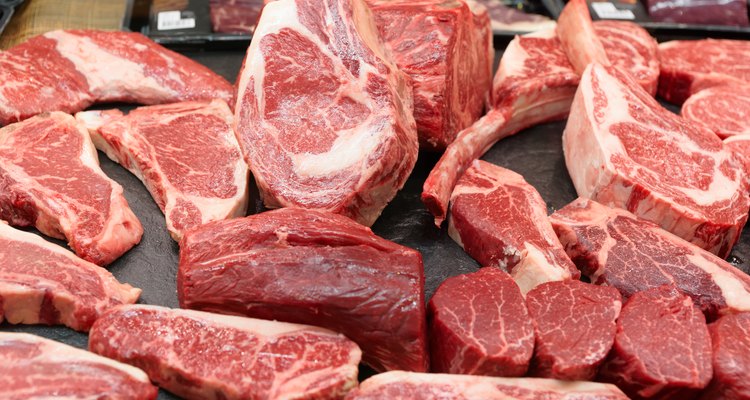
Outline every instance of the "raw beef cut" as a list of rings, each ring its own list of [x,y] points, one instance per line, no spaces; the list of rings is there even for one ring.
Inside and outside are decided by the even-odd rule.
[[[362,347],[364,362],[379,371],[394,369],[426,371],[428,367],[423,262],[419,252],[375,236],[369,229],[342,216],[319,211],[285,208],[244,218],[210,223],[187,233],[180,244],[181,251],[177,282],[180,307],[321,326],[344,334]]]
[[[558,23],[556,31],[561,43],[563,49],[577,74],[581,75],[589,64],[593,62],[597,62],[604,65],[609,65],[610,63],[601,40],[599,39],[590,16],[587,4],[585,0],[570,0],[564,8],[558,19]]]
[[[615,288],[603,286],[597,286],[578,281],[567,281],[549,282],[539,285],[528,293],[526,299],[530,316],[534,322],[536,342],[530,375],[563,380],[593,380],[600,365],[611,349],[614,339],[616,327],[615,323],[622,306],[621,296]]]
[[[616,287],[626,299],[638,292],[665,284],[672,284],[691,297],[696,305],[711,319],[715,319],[717,315],[745,311],[750,311],[750,277],[720,258],[689,243],[661,229],[655,224],[637,217],[624,210],[610,208],[588,199],[579,198],[553,214],[550,218],[556,232],[571,258],[592,283]]]
[[[210,0],[209,2],[211,23],[213,32],[224,33],[237,33],[252,34],[264,5],[264,0]]]
[[[96,102],[130,102],[148,104],[168,103],[189,100],[208,100],[220,98],[230,102],[233,92],[232,87],[227,81],[205,67],[179,54],[163,48],[139,33],[85,30],[56,30],[33,38],[0,54],[0,79],[3,83],[0,93],[0,124],[6,124],[24,119],[46,111],[78,112]]]
[[[721,257],[726,257],[737,240],[746,221],[750,203],[745,193],[742,174],[738,164],[729,152],[723,151],[721,140],[709,130],[692,124],[664,108],[629,76],[615,68],[592,64],[584,74],[575,97],[563,136],[563,146],[567,168],[579,196],[590,198],[609,206],[619,207],[658,224],[663,228]]]
[[[96,151],[84,126],[77,123],[74,117],[60,112],[43,114],[0,129],[0,218],[16,226],[34,226],[43,233],[54,238],[65,239],[78,256],[99,265],[109,264],[140,241],[143,231],[142,226],[129,207],[121,186],[106,176],[100,169]]]
[[[702,90],[689,98],[683,105],[681,111],[681,116],[686,119],[705,126],[710,129],[721,138],[737,135],[750,134],[750,85],[723,85]]]
[[[747,378],[747,374],[750,369],[750,312],[723,317],[709,326],[709,330],[712,342],[713,352],[713,379],[700,398],[702,400],[743,400],[750,399],[750,382]]]
[[[142,400],[157,399],[157,388],[151,384],[147,375],[140,369],[57,342],[29,334],[0,332],[0,397],[7,400],[48,399],[125,399]]]
[[[393,400],[432,399],[491,400],[605,400],[625,400],[629,399],[615,385],[589,382],[568,382],[536,378],[506,378],[443,374],[429,374],[394,371],[373,376],[365,381],[347,396],[346,400],[377,400],[386,399]]]
[[[11,228],[0,220],[0,294],[0,323],[4,320],[14,324],[62,324],[80,331],[87,331],[98,317],[107,309],[121,304],[134,303],[139,297],[141,290],[118,282],[112,274],[100,267],[81,259],[63,248],[48,242],[36,235]]]
[[[654,22],[667,22],[685,24],[741,26],[749,26],[747,0],[723,0],[717,1],[695,0],[645,0],[650,20]]]
[[[316,327],[152,306],[134,305],[115,308],[103,315],[91,329],[88,349],[101,355],[142,368],[156,384],[176,395],[187,398],[217,400],[303,398],[339,399],[357,385],[357,375],[361,352],[357,345],[340,334]]]
[[[168,229],[174,240],[179,240],[185,231],[210,221],[242,216],[246,214],[248,170],[232,128],[232,112],[223,100],[215,100],[209,103],[199,102],[186,102],[137,108],[125,116],[118,110],[81,112],[75,117],[88,128],[95,146],[141,179],[166,216]]]
[[[522,176],[512,171],[477,159],[458,181],[451,197],[451,209],[448,234],[484,267],[497,267],[511,274],[524,294],[540,283],[551,281],[578,279],[580,274],[565,252],[547,218],[546,204],[534,187],[527,183]]]
[[[545,16],[537,14],[527,13],[511,7],[507,6],[500,1],[494,0],[473,0],[487,8],[491,21],[491,26],[494,31],[529,32],[537,31],[547,29],[553,29],[555,26],[555,21]]]
[[[730,152],[744,164],[747,177],[750,181],[750,135],[740,135],[726,138],[724,144],[725,148]]]
[[[601,369],[598,380],[614,383],[633,399],[691,399],[708,384],[712,376],[711,355],[711,341],[704,316],[693,304],[690,298],[680,293],[674,286],[666,285],[634,294],[624,306],[617,322],[617,332],[611,353]]]
[[[366,0],[372,9],[380,33],[397,66],[412,78],[414,95],[414,117],[416,121],[421,149],[443,151],[455,138],[457,133],[481,117],[490,94],[494,53],[492,30],[487,10],[473,2],[461,0],[437,2],[433,0]]]
[[[270,208],[289,207],[323,210],[345,215],[367,226],[372,225],[386,205],[404,184],[416,161],[418,146],[410,79],[393,64],[382,44],[372,16],[363,0],[326,0],[319,2],[300,0],[282,0],[269,3],[264,9],[239,76],[236,110],[236,134],[266,206]]]
[[[496,268],[488,267],[472,273],[449,278],[438,287],[428,306],[428,312],[431,364],[431,371],[458,374],[501,376],[523,376],[527,371],[534,347],[534,329],[519,288],[508,274]]]
[[[750,80],[750,42],[743,40],[726,40],[707,39],[703,40],[682,40],[663,42],[659,46],[660,72],[658,94],[669,102],[681,104],[691,96],[699,91],[713,86],[747,84]]]
[[[450,196],[456,182],[466,168],[494,145],[499,140],[539,123],[567,118],[579,79],[563,50],[555,31],[551,29],[515,37],[505,50],[493,82],[493,107],[487,114],[470,127],[460,132],[433,169],[423,187],[422,200],[435,217],[436,224],[440,225],[446,216]],[[656,41],[642,28],[635,24],[627,22],[597,21],[593,26],[613,64],[631,73],[645,89],[655,91],[659,72]]]

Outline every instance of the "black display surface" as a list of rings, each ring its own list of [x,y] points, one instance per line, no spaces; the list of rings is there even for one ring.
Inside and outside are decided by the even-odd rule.
[[[175,278],[177,269],[179,246],[168,234],[164,217],[144,186],[134,175],[110,160],[101,151],[98,158],[105,173],[124,187],[126,197],[132,209],[142,223],[144,230],[142,242],[107,268],[121,281],[143,289],[139,303],[178,307]],[[433,223],[433,219],[420,200],[422,185],[440,155],[421,152],[415,168],[403,189],[388,206],[372,228],[375,233],[385,238],[419,250],[423,255],[426,279],[426,299],[430,298],[437,286],[448,277],[477,270],[478,266],[447,234],[446,227],[438,230]],[[482,159],[486,161],[508,168],[520,174],[537,189],[547,203],[550,214],[578,197],[566,169],[562,152],[561,135],[566,123],[562,121],[540,125],[521,132],[496,144]],[[185,53],[233,82],[237,75],[244,56],[243,52],[213,52]],[[0,331],[28,332],[82,348],[87,347],[87,335],[64,327],[13,325],[2,323]],[[746,273],[750,272],[750,233],[747,228],[728,259]],[[253,183],[248,214],[259,213],[263,208]],[[158,399],[178,398],[162,390]],[[369,373],[364,369],[362,376]]]

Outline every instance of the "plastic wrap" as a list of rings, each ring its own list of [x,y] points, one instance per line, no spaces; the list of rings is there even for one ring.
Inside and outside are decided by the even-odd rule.
[[[649,16],[655,22],[667,22],[704,25],[750,26],[748,19],[748,7],[747,0],[646,0]]]

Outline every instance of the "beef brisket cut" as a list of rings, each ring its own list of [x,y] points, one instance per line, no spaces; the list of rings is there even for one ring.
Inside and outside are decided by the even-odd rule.
[[[450,236],[484,267],[497,267],[511,274],[524,294],[541,282],[578,279],[580,274],[565,252],[547,218],[546,204],[534,187],[527,183],[521,175],[507,169],[482,161],[476,160],[458,182],[451,197],[451,209],[448,232]]]
[[[339,334],[321,328],[270,321],[153,306],[133,305],[111,309],[96,322],[90,333],[89,346],[91,351],[122,362],[141,367],[153,381],[166,390],[185,398],[218,400],[302,398],[341,399],[357,384],[357,375],[361,352],[356,344]]]
[[[367,0],[372,9],[380,33],[397,66],[412,78],[414,94],[414,113],[420,141],[420,149],[442,151],[454,140],[458,132],[474,123],[482,114],[490,94],[494,53],[492,30],[487,10],[473,2],[461,0],[438,2],[431,0]]]
[[[99,166],[97,154],[86,129],[71,116],[60,112],[54,112],[40,115],[0,129],[0,218],[16,226],[34,226],[43,233],[54,238],[65,239],[78,256],[99,265],[109,264],[140,241],[143,231],[142,226],[129,207],[121,186],[103,174]]]
[[[167,103],[190,100],[208,100],[219,98],[230,101],[234,90],[228,82],[207,68],[179,54],[162,47],[139,33],[84,30],[56,30],[33,38],[0,54],[0,80],[4,83],[0,91],[0,124],[6,124],[24,119],[46,111],[78,112],[96,102],[128,102],[148,104]]]
[[[182,241],[178,274],[178,292],[181,307],[207,311],[321,326],[344,334],[362,347],[364,362],[379,371],[395,369],[426,371],[428,367],[424,289],[424,271],[420,253],[376,236],[367,228],[339,215],[311,210],[285,208],[238,219],[210,223],[187,233]]]
[[[658,224],[663,228],[721,257],[726,257],[737,240],[746,221],[750,204],[744,190],[743,175],[738,163],[729,153],[723,150],[721,140],[708,129],[694,125],[664,108],[628,75],[615,68],[592,63],[583,76],[575,97],[563,136],[564,154],[568,170],[579,196],[590,198],[606,205],[622,208]]]
[[[561,380],[593,380],[597,373],[599,365],[603,362],[613,344],[616,328],[615,322],[620,312],[622,305],[621,294],[613,287],[597,286],[578,281],[570,280],[543,283],[532,290],[525,296],[530,316],[534,322],[536,342],[530,375]]]
[[[672,103],[681,104],[695,93],[710,87],[722,85],[734,85],[750,83],[750,42],[743,40],[727,40],[705,39],[703,40],[680,40],[664,42],[659,45],[660,72],[658,92],[660,96]]]
[[[592,283],[616,287],[626,299],[638,292],[670,283],[692,298],[694,302],[711,320],[722,314],[750,311],[750,277],[720,258],[689,243],[662,229],[655,224],[637,217],[624,210],[607,207],[588,199],[580,198],[553,214],[550,218],[556,232],[571,258]]]
[[[461,131],[432,170],[423,187],[422,200],[435,218],[436,224],[440,225],[446,217],[450,195],[458,179],[474,160],[478,159],[499,140],[540,123],[567,118],[579,79],[565,53],[554,29],[514,37],[504,52],[493,81],[493,105],[489,112],[470,127]],[[596,21],[594,28],[605,49],[607,56],[613,64],[631,73],[645,89],[655,91],[659,72],[656,41],[642,28],[630,22]]]
[[[750,312],[733,315],[727,315],[708,326],[712,342],[713,352],[713,379],[700,398],[702,400],[739,400],[750,399],[750,381],[746,378],[750,367]]]
[[[373,376],[365,381],[347,396],[346,400],[378,400],[385,399],[394,400],[433,399],[490,400],[616,400],[627,400],[628,398],[615,385],[589,382],[574,382],[535,378],[506,378],[443,374],[429,374],[394,371]]]
[[[633,399],[691,399],[708,384],[712,376],[711,355],[711,341],[704,316],[693,304],[692,300],[678,291],[674,286],[666,285],[634,294],[626,303],[617,322],[617,332],[613,348],[607,360],[600,370],[599,380],[614,383]]]
[[[743,85],[727,85],[711,87],[700,91],[687,99],[681,108],[681,116],[686,119],[705,126],[710,129],[721,138],[738,135],[750,135],[750,84]]]
[[[87,331],[98,317],[107,309],[121,304],[134,303],[139,297],[141,290],[119,282],[105,269],[79,258],[72,253],[33,234],[14,229],[0,221],[0,304],[0,323],[4,319],[13,324],[62,324],[80,331]]]
[[[363,0],[328,0],[317,2],[302,0],[280,0],[269,3],[264,9],[239,76],[237,102],[235,108],[236,132],[265,204],[269,208],[294,207],[329,211],[347,216],[367,226],[372,225],[386,205],[404,184],[416,161],[418,144],[410,79],[394,65],[382,43],[370,11]]]
[[[524,375],[527,371],[534,347],[534,329],[521,293],[517,285],[508,274],[496,268],[488,267],[473,273],[448,278],[437,289],[429,303],[428,312],[431,365],[431,372],[438,372],[460,374],[515,377]]]
[[[29,334],[0,332],[0,397],[8,400],[65,398],[70,399],[117,399],[150,400],[157,398],[157,388],[151,384],[147,375],[140,369],[124,364],[51,340]]]
[[[199,102],[186,102],[137,108],[124,117],[118,110],[102,111],[88,111],[76,114],[76,118],[87,126],[95,146],[142,180],[165,215],[169,232],[175,240],[179,240],[185,231],[210,221],[245,216],[248,199],[248,168],[242,157],[232,126],[232,113],[224,100],[215,100],[209,103]]]

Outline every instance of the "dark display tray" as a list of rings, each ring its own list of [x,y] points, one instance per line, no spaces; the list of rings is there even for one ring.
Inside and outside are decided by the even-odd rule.
[[[179,246],[169,237],[163,215],[141,182],[126,170],[99,153],[102,168],[107,175],[122,185],[129,204],[142,223],[145,232],[141,243],[111,265],[109,269],[119,280],[144,290],[139,303],[178,307],[175,278],[177,269]],[[429,299],[439,284],[448,277],[477,270],[478,266],[447,234],[446,228],[438,229],[434,226],[432,217],[420,201],[422,184],[440,156],[421,152],[416,167],[404,187],[387,207],[372,229],[376,234],[420,251],[423,255],[426,279],[426,298]],[[537,189],[547,203],[550,213],[578,197],[566,170],[562,151],[561,134],[565,126],[565,121],[539,125],[499,142],[482,159],[518,172]],[[185,53],[233,82],[241,65],[244,52],[214,52]],[[63,327],[13,326],[6,323],[0,325],[0,331],[29,332],[82,348],[87,347],[87,335]],[[750,231],[745,229],[739,244],[734,248],[730,260],[747,274],[750,270]],[[263,210],[253,183],[249,214]],[[159,399],[172,399],[177,398],[161,390]],[[364,368],[361,375],[369,375],[370,371]]]

